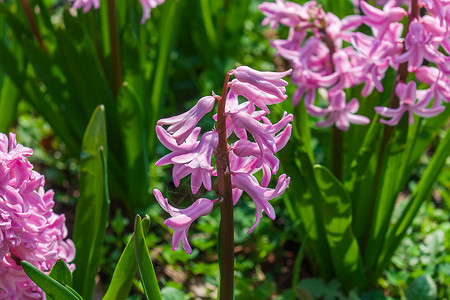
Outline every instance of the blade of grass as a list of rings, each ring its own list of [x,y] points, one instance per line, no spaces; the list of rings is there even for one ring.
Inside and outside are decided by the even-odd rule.
[[[137,267],[134,245],[134,232],[121,255],[113,274],[109,287],[102,299],[105,300],[116,300],[127,299],[132,286],[136,271]],[[150,224],[149,218],[144,218],[142,222],[143,232],[145,236],[148,233]]]
[[[162,299],[162,298],[151,259],[145,239],[141,218],[138,214],[135,220],[134,242],[136,259],[138,267],[139,272],[144,289],[145,293],[147,299]]]

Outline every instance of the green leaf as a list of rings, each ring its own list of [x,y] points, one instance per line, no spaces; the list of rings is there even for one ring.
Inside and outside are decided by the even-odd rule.
[[[71,300],[75,299],[78,300],[84,299],[76,293],[73,289],[60,283],[54,279],[48,276],[35,267],[27,261],[21,261],[22,268],[29,277],[34,282],[45,292],[48,298],[52,299]]]
[[[72,274],[65,262],[61,259],[59,259],[52,268],[49,274],[49,276],[57,281],[63,285],[72,286]]]
[[[432,188],[434,183],[450,154],[450,131],[447,131],[446,136],[442,139],[424,173],[421,177],[415,189],[412,193],[409,201],[398,220],[394,225],[388,236],[378,260],[377,267],[372,276],[374,281],[375,281],[385,268],[390,261],[390,259],[394,253],[404,236],[412,221],[416,215],[421,205],[430,194]]]
[[[18,97],[18,91],[12,82],[10,78],[6,77],[0,85],[0,112],[2,116],[0,119],[0,132],[4,133],[9,131],[16,120],[17,115]],[[1,76],[0,81],[1,83]]]
[[[95,283],[95,278],[99,264],[101,260],[101,250],[104,236],[108,220],[109,206],[109,201],[107,179],[106,150],[107,145],[105,112],[103,106],[99,106],[94,112],[88,125],[83,138],[81,158],[80,193],[80,197],[77,203],[73,239],[77,250],[77,254],[75,260],[76,269],[74,272],[74,287],[85,299],[91,299],[93,294]]]
[[[122,254],[114,271],[113,276],[108,289],[102,300],[115,300],[126,299],[129,293],[132,286],[136,271],[137,266],[134,247],[134,234],[133,234],[127,244]],[[142,221],[143,233],[146,235],[148,232],[150,223],[148,218],[144,218]]]
[[[319,165],[314,165],[314,172],[316,180],[322,194],[323,201],[321,206],[322,210],[322,215],[326,231],[332,259],[336,275],[345,290],[349,290],[357,286],[361,291],[366,283],[366,281],[359,247],[357,241],[353,234],[352,223],[352,210],[350,198],[340,182],[334,176],[329,170],[324,167]]]
[[[145,239],[141,217],[137,214],[135,221],[134,242],[136,259],[141,280],[147,299],[162,299],[162,298],[151,259]]]
[[[291,184],[289,188],[286,192],[287,196],[285,198],[295,214],[293,221],[300,219],[304,230],[303,234],[308,236],[309,249],[308,256],[316,265],[319,274],[326,278],[332,278],[334,273],[330,252],[327,241],[326,233],[322,217],[320,204],[322,196],[315,180],[312,164],[307,153],[295,149],[296,144],[291,140],[280,152],[280,159],[284,172],[291,177]]]
[[[127,180],[128,196],[131,202],[135,202],[132,207],[146,207],[149,202],[148,183],[149,185],[149,172],[148,168],[149,164],[146,137],[147,139],[146,129],[144,125],[143,114],[144,108],[139,104],[141,103],[134,91],[125,82],[119,90],[118,97],[117,108],[122,130],[125,156],[126,175],[124,176]]]

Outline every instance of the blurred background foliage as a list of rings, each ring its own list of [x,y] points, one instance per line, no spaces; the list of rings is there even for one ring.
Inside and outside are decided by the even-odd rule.
[[[275,31],[259,26],[263,17],[257,10],[258,0],[171,0],[152,10],[151,18],[141,26],[141,8],[138,0],[117,1],[116,27],[112,29],[105,0],[99,10],[84,14],[70,9],[70,3],[62,0],[4,0],[0,5],[0,132],[15,131],[20,142],[34,149],[33,164],[47,179],[46,187],[55,189],[56,211],[65,212],[70,233],[73,226],[75,207],[79,194],[80,149],[84,131],[95,108],[102,103],[105,107],[108,136],[108,150],[111,209],[101,257],[96,293],[101,295],[107,288],[118,259],[132,232],[133,215],[138,212],[149,214],[152,221],[147,241],[151,248],[151,254],[164,299],[212,298],[217,294],[218,276],[216,237],[220,217],[217,209],[194,225],[189,235],[195,252],[190,256],[182,251],[172,252],[169,233],[163,223],[165,218],[150,192],[153,188],[165,189],[171,202],[186,207],[194,198],[185,179],[178,190],[173,187],[170,168],[155,168],[153,163],[167,151],[155,139],[154,129],[157,119],[183,112],[201,97],[221,88],[225,72],[241,64],[260,70],[283,70],[290,67],[273,53],[267,38],[276,38]],[[299,235],[302,219],[292,220],[282,198],[272,201],[278,216],[274,222],[265,217],[252,235],[246,233],[255,218],[251,201],[240,201],[235,210],[236,251],[236,299],[407,299],[414,299],[415,285],[435,292],[435,299],[448,299],[450,282],[450,225],[448,220],[450,201],[450,159],[447,163],[434,186],[433,195],[427,201],[378,284],[378,290],[363,293],[357,291],[343,292],[338,282],[318,279],[319,273],[305,258],[305,240]],[[397,204],[401,208],[423,173],[432,153],[448,128],[443,128],[415,170]],[[323,137],[329,137],[325,130],[313,128],[312,146],[317,162],[327,161],[329,145],[317,142]],[[348,3],[322,1],[325,9],[341,17],[353,13]],[[136,279],[132,299],[142,299],[142,287]],[[28,4],[37,26],[25,15]],[[285,102],[282,109],[292,111],[290,104]]]

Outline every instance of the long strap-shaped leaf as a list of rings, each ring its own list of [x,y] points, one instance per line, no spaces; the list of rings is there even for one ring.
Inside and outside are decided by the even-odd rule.
[[[137,215],[135,221],[134,243],[135,249],[136,259],[141,279],[145,294],[147,299],[152,300],[162,299],[161,293],[159,288],[154,269],[145,239],[141,217]]]
[[[136,271],[137,266],[134,245],[134,234],[133,234],[127,244],[122,254],[114,271],[113,276],[108,289],[102,300],[117,300],[126,299],[128,295],[131,288]],[[150,225],[150,221],[148,217],[147,217],[142,220],[143,233],[147,235]]]
[[[72,289],[68,286],[60,283],[54,279],[48,276],[35,267],[30,263],[26,261],[22,261],[21,264],[23,269],[28,276],[45,292],[47,297],[51,299],[72,300],[82,300],[83,298],[79,295]]]
[[[419,181],[417,186],[413,192],[408,203],[401,216],[392,229],[388,237],[382,252],[378,260],[377,268],[374,273],[373,277],[377,279],[389,262],[391,257],[400,243],[413,219],[416,215],[421,205],[429,195],[433,185],[441,170],[450,154],[450,131],[448,131],[436,150],[427,168]]]
[[[314,165],[314,174],[322,195],[322,217],[326,231],[327,238],[330,249],[331,257],[334,266],[335,274],[345,290],[349,290],[356,287],[360,290],[364,288],[366,281],[360,249],[357,241],[353,233],[352,224],[352,212],[351,201],[343,186],[328,169],[319,165]]]
[[[108,220],[109,204],[109,197],[107,191],[106,148],[107,144],[106,135],[106,125],[104,107],[100,105],[94,112],[88,125],[83,139],[81,159],[80,192],[80,198],[78,199],[75,217],[75,224],[73,238],[77,251],[76,260],[75,258],[76,269],[74,273],[74,287],[85,299],[91,299],[93,294],[95,283],[95,278],[101,257],[101,248]]]

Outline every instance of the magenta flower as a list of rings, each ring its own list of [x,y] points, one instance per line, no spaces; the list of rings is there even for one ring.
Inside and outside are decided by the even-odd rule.
[[[98,9],[100,6],[100,0],[75,0],[72,2],[74,2],[72,7],[76,9],[83,8],[83,13],[87,13],[93,6],[95,8],[93,9]]]
[[[413,124],[414,120],[414,114],[426,118],[433,117],[445,110],[445,106],[440,106],[427,109],[432,96],[431,91],[423,90],[416,91],[416,84],[414,81],[410,81],[407,85],[401,82],[397,86],[395,91],[400,101],[399,108],[375,107],[375,111],[384,117],[391,118],[389,121],[382,119],[379,122],[393,126],[399,122],[405,112],[409,112],[409,125]]]
[[[214,106],[215,98],[211,96],[207,96],[200,99],[196,105],[188,111],[180,115],[164,119],[160,119],[157,123],[157,125],[171,125],[167,128],[167,132],[169,132],[176,141],[178,145],[181,145],[191,133],[196,126],[199,120],[207,113],[211,111]]]
[[[275,218],[275,213],[268,201],[281,195],[288,186],[289,180],[284,174],[280,176],[277,186],[274,190],[268,188],[273,173],[275,175],[279,168],[279,160],[273,155],[285,146],[291,136],[293,116],[285,112],[281,120],[273,124],[265,115],[271,113],[267,106],[284,101],[287,97],[285,93],[287,82],[281,78],[290,74],[291,70],[283,72],[261,72],[242,66],[228,72],[227,81],[232,74],[237,78],[224,83],[226,94],[203,97],[191,110],[178,116],[159,120],[156,127],[157,138],[172,152],[159,159],[156,165],[173,164],[172,174],[175,186],[179,186],[181,178],[191,175],[191,193],[196,194],[202,185],[208,190],[212,189],[212,176],[218,176],[218,171],[212,164],[212,154],[216,156],[215,163],[227,161],[223,156],[225,147],[218,148],[219,141],[218,130],[214,129],[206,132],[198,139],[200,130],[197,124],[202,117],[213,108],[216,98],[224,109],[221,126],[226,139],[234,133],[236,142],[231,146],[227,145],[228,165],[222,167],[229,170],[233,205],[236,205],[244,190],[252,197],[256,207],[257,220],[249,231],[253,232],[264,210],[271,219]],[[213,205],[218,199],[212,201],[204,198],[197,199],[188,209],[178,209],[171,206],[158,190],[153,190],[158,203],[172,216],[164,223],[174,230],[173,241],[173,250],[177,249],[181,241],[187,254],[192,252],[187,239],[187,231],[194,220],[211,212]],[[252,175],[261,170],[263,174],[260,185]],[[239,103],[238,94],[248,100]],[[166,131],[161,125],[169,125]],[[253,141],[247,139],[249,133],[252,137]],[[217,121],[218,113],[212,118]],[[242,179],[243,174],[251,177]]]
[[[329,106],[329,110],[330,114],[326,120],[316,123],[317,127],[326,127],[335,124],[338,129],[342,130],[347,131],[351,123],[362,125],[368,124],[371,121],[366,117],[354,114],[359,110],[359,105],[358,101],[355,97],[348,103],[346,103],[346,96],[343,90],[334,93],[330,93],[329,98],[330,105]]]
[[[58,215],[52,211],[54,203],[52,190],[44,191],[45,178],[34,170],[27,157],[33,154],[32,149],[17,144],[13,133],[9,133],[9,138],[0,132],[0,267],[0,299],[15,299],[44,298],[45,294],[27,277],[17,260],[26,260],[47,274],[59,258],[69,263],[75,258],[75,248],[73,242],[67,238],[67,230],[64,215]],[[73,270],[75,265],[71,264],[68,266]]]
[[[166,226],[174,230],[172,241],[172,250],[175,251],[181,242],[184,250],[189,254],[193,253],[191,247],[187,239],[187,232],[189,229],[192,222],[202,216],[207,215],[212,211],[214,201],[204,198],[199,198],[189,207],[185,209],[179,209],[172,206],[168,203],[168,199],[163,197],[160,191],[154,188],[153,193],[162,208],[172,216],[164,222]]]

